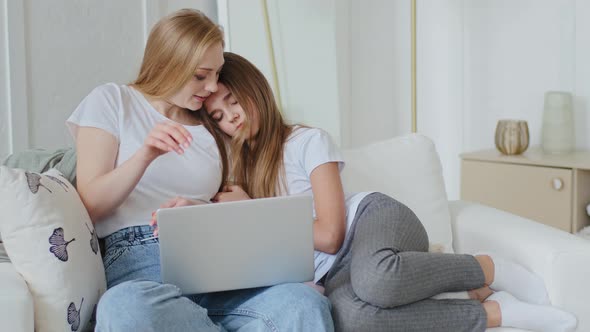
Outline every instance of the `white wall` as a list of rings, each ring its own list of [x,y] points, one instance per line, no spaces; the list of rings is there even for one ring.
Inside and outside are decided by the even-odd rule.
[[[138,71],[142,56],[143,38],[143,16],[140,3],[134,3],[112,0],[91,4],[83,2],[25,1],[25,23],[26,55],[28,83],[26,94],[29,101],[29,135],[31,147],[53,148],[66,145],[71,142],[69,134],[64,130],[64,121],[84,96],[97,85],[108,82],[126,83],[132,80]],[[111,20],[104,20],[110,16]]]
[[[431,138],[434,142],[440,157],[443,168],[443,174],[447,188],[447,193],[450,198],[458,198],[458,185],[460,177],[460,162],[458,156],[462,151],[464,129],[462,125],[462,120],[464,116],[463,101],[464,75],[463,38],[463,0],[419,0],[417,4],[417,126],[418,132]],[[409,79],[404,83],[409,86]]]
[[[590,66],[587,60],[590,53],[590,3],[579,0],[418,0],[418,131],[434,139],[443,164],[447,193],[451,199],[459,198],[460,172],[460,161],[458,153],[494,147],[494,133],[497,120],[505,118],[520,118],[528,121],[532,146],[540,144],[543,102],[543,94],[549,90],[567,90],[575,94],[576,140],[578,148],[589,149],[590,142],[586,133],[590,125],[587,113],[587,101],[590,96]]]
[[[493,146],[494,132],[497,121],[503,118],[516,118],[528,121],[532,146],[540,144],[544,92],[550,90],[563,90],[573,92],[575,88],[576,46],[575,42],[576,30],[575,0],[480,0],[476,2],[465,1],[465,14],[464,56],[465,64],[465,124],[466,135],[465,150],[479,149]]]
[[[492,146],[496,121],[502,118],[520,118],[528,120],[532,145],[539,145],[544,91],[557,89],[573,91],[575,97],[576,141],[578,148],[590,149],[588,105],[590,94],[590,2],[582,0],[418,0],[418,131],[434,139],[441,157],[449,198],[459,198],[459,153]],[[296,2],[268,0],[284,110],[288,119],[327,129],[342,146],[353,146],[408,133],[410,128],[410,0],[304,0]],[[96,85],[106,81],[129,82],[137,72],[146,35],[153,23],[163,15],[180,7],[195,6],[216,19],[217,0],[187,1],[84,1],[0,0],[0,158],[15,149],[30,147],[54,148],[71,143],[62,123],[83,97]],[[228,17],[231,49],[249,58],[272,80],[267,42],[262,19],[261,1],[255,0],[223,0]]]
[[[7,48],[7,34],[6,36],[7,27],[6,2],[9,0],[0,0],[0,50],[2,50],[0,53],[0,158],[2,158],[8,154],[11,148],[10,135],[10,120],[8,111],[9,99],[9,94],[7,82],[8,70],[8,61],[6,52]]]
[[[228,38],[226,50],[238,53],[248,59],[258,67],[269,81],[273,89],[275,88],[272,82],[273,77],[270,59],[269,46],[267,42],[263,16],[262,1],[254,0],[226,0],[224,3],[226,7],[225,13],[229,16],[226,18],[220,18],[220,22],[228,32]],[[280,43],[278,40],[280,33],[273,31],[273,40],[275,41],[276,51],[280,51]],[[273,11],[271,14],[275,21],[277,16]]]
[[[357,146],[369,142],[410,132],[410,86],[406,83],[410,78],[410,56],[409,51],[410,39],[409,0],[399,1],[377,0],[368,1],[356,0],[301,0],[296,2],[286,1],[268,1],[270,20],[284,113],[289,120],[323,128],[342,146]],[[273,78],[262,13],[261,0],[227,0],[219,2],[227,6],[227,18],[221,20],[229,31],[231,50],[244,56],[260,68],[271,83]]]
[[[297,0],[276,2],[280,20],[280,33],[283,77],[282,81],[287,88],[284,94],[285,110],[291,120],[306,124],[319,126],[330,132],[337,143],[341,141],[339,88],[338,83],[336,39],[335,10],[337,0]]]
[[[576,137],[578,148],[590,148],[587,132],[590,122],[586,112],[590,86],[590,2],[581,0],[417,0],[417,84],[418,132],[433,138],[441,158],[449,199],[459,198],[460,153],[478,149],[494,147],[493,138],[497,120],[504,118],[520,118],[528,121],[532,145],[540,144],[543,96],[547,90],[567,90],[575,93]],[[323,0],[297,2],[297,6],[281,1],[269,1],[273,33],[280,35],[277,50],[285,105],[289,116],[296,119],[309,119],[308,124],[325,128],[344,146],[356,146],[410,132],[410,0]],[[269,73],[268,51],[263,39],[263,29],[242,30],[248,27],[261,26],[260,10],[237,0],[227,0],[245,7],[229,13],[233,44],[240,44],[234,50],[259,61],[258,65]],[[314,81],[306,80],[306,60],[310,53],[315,54]],[[292,102],[306,97],[305,107],[291,107]],[[316,89],[327,92],[324,97]],[[280,11],[289,8],[288,15]],[[232,26],[239,21],[240,28]],[[311,44],[317,48],[303,47]],[[334,95],[333,86],[339,91]]]
[[[411,92],[410,13],[410,1],[370,0],[349,0],[351,10],[349,31],[350,47],[350,64],[348,69],[350,76],[350,112],[343,115],[349,118],[350,126],[345,146],[358,146],[371,142],[395,136],[406,134],[411,131]]]
[[[16,1],[0,0],[0,86],[0,159],[13,151],[32,147],[53,149],[73,143],[66,130],[64,122],[84,96],[98,85],[107,82],[127,83],[135,78],[141,63],[146,36],[152,26],[160,17],[180,8],[192,7],[202,10],[210,17],[216,21],[216,2],[212,0],[188,1],[173,0],[165,1],[139,0],[129,1],[107,0],[103,1],[35,0]]]
[[[275,54],[283,113],[289,122],[306,124],[321,127],[328,131],[337,142],[341,141],[340,109],[338,75],[338,65],[336,61],[336,12],[337,0],[299,0],[295,1],[268,1],[268,10],[270,18],[273,47]],[[270,51],[263,19],[263,11],[262,2],[258,0],[226,0],[228,18],[229,42],[231,50],[249,59],[264,73],[269,83],[273,85],[273,75],[270,59]]]
[[[588,113],[590,109],[590,13],[590,1],[576,0],[574,5],[575,11],[575,72],[574,93],[575,97],[574,102],[574,115],[575,119],[576,143],[577,147],[581,149],[590,149],[590,136],[588,132],[590,128],[590,116]]]

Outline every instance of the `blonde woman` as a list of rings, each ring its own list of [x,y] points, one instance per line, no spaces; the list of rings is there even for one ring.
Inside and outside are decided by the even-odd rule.
[[[324,282],[327,295],[332,302],[336,330],[344,331],[484,331],[486,327],[509,326],[541,331],[569,331],[576,327],[576,319],[570,314],[547,305],[548,299],[542,280],[521,267],[497,257],[428,253],[428,236],[421,223],[412,211],[392,198],[379,193],[344,194],[339,173],[344,164],[342,157],[328,135],[320,129],[288,125],[283,121],[267,81],[256,67],[238,55],[225,52],[225,64],[220,74],[219,89],[205,101],[206,121],[230,138],[233,184],[214,197],[218,202],[304,193],[313,194],[316,219],[314,223],[315,267],[315,282]],[[454,291],[469,291],[466,299],[432,299],[439,294]]]
[[[219,27],[197,10],[180,10],[164,18],[155,25],[148,39],[138,78],[130,85],[105,84],[94,89],[80,104],[67,122],[77,143],[77,188],[100,237],[104,240],[104,262],[108,289],[98,304],[96,331],[223,331],[227,330],[254,331],[329,331],[333,329],[328,301],[312,290],[298,284],[183,297],[177,286],[160,283],[159,247],[157,239],[151,239],[150,213],[162,203],[177,195],[193,199],[209,200],[216,194],[224,178],[220,152],[215,139],[203,125],[198,112],[207,98],[217,90],[218,75],[223,64],[223,34]]]

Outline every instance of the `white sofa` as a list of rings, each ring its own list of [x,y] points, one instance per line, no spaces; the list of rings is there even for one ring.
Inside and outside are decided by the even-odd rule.
[[[366,190],[381,191],[394,197],[411,207],[425,224],[432,242],[445,245],[452,243],[452,248],[446,247],[446,251],[453,250],[458,253],[473,253],[481,251],[493,251],[510,258],[540,275],[545,281],[552,303],[575,314],[579,321],[577,331],[590,331],[590,306],[586,303],[590,297],[590,288],[585,287],[585,283],[590,280],[590,242],[556,229],[491,208],[463,201],[448,201],[445,193],[440,162],[432,142],[421,135],[410,135],[373,144],[362,148],[345,151],[346,166],[343,175],[346,189],[355,191]],[[0,330],[16,332],[23,331],[33,331],[33,301],[26,284],[10,263],[4,262],[0,264]],[[515,329],[497,328],[488,331],[519,331]]]

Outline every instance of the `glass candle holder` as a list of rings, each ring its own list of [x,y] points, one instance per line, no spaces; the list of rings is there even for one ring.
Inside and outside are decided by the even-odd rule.
[[[523,120],[499,120],[496,127],[495,136],[495,144],[497,148],[501,153],[509,155],[515,155],[523,153],[529,147],[529,132],[527,122]]]
[[[568,153],[574,150],[574,129],[572,103],[572,96],[570,92],[550,91],[545,93],[542,132],[542,148],[545,153],[556,154]]]

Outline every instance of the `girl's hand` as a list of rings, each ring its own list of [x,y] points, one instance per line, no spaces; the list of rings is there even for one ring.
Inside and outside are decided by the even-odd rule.
[[[213,199],[214,202],[226,202],[244,200],[252,199],[240,186],[236,185],[231,185],[229,186],[224,186],[223,191],[216,194]]]
[[[202,204],[207,204],[203,201],[187,199],[182,197],[177,197],[174,198],[161,205],[160,208],[169,208],[187,206],[197,205]],[[158,236],[158,229],[156,217],[156,212],[154,211],[151,215],[150,226],[154,227],[154,233],[153,231],[154,236]]]
[[[150,132],[145,140],[143,145],[139,151],[147,161],[152,161],[161,155],[171,151],[174,151],[179,154],[183,154],[185,148],[188,148],[190,143],[192,140],[192,136],[184,126],[170,121],[164,121],[157,124]]]

